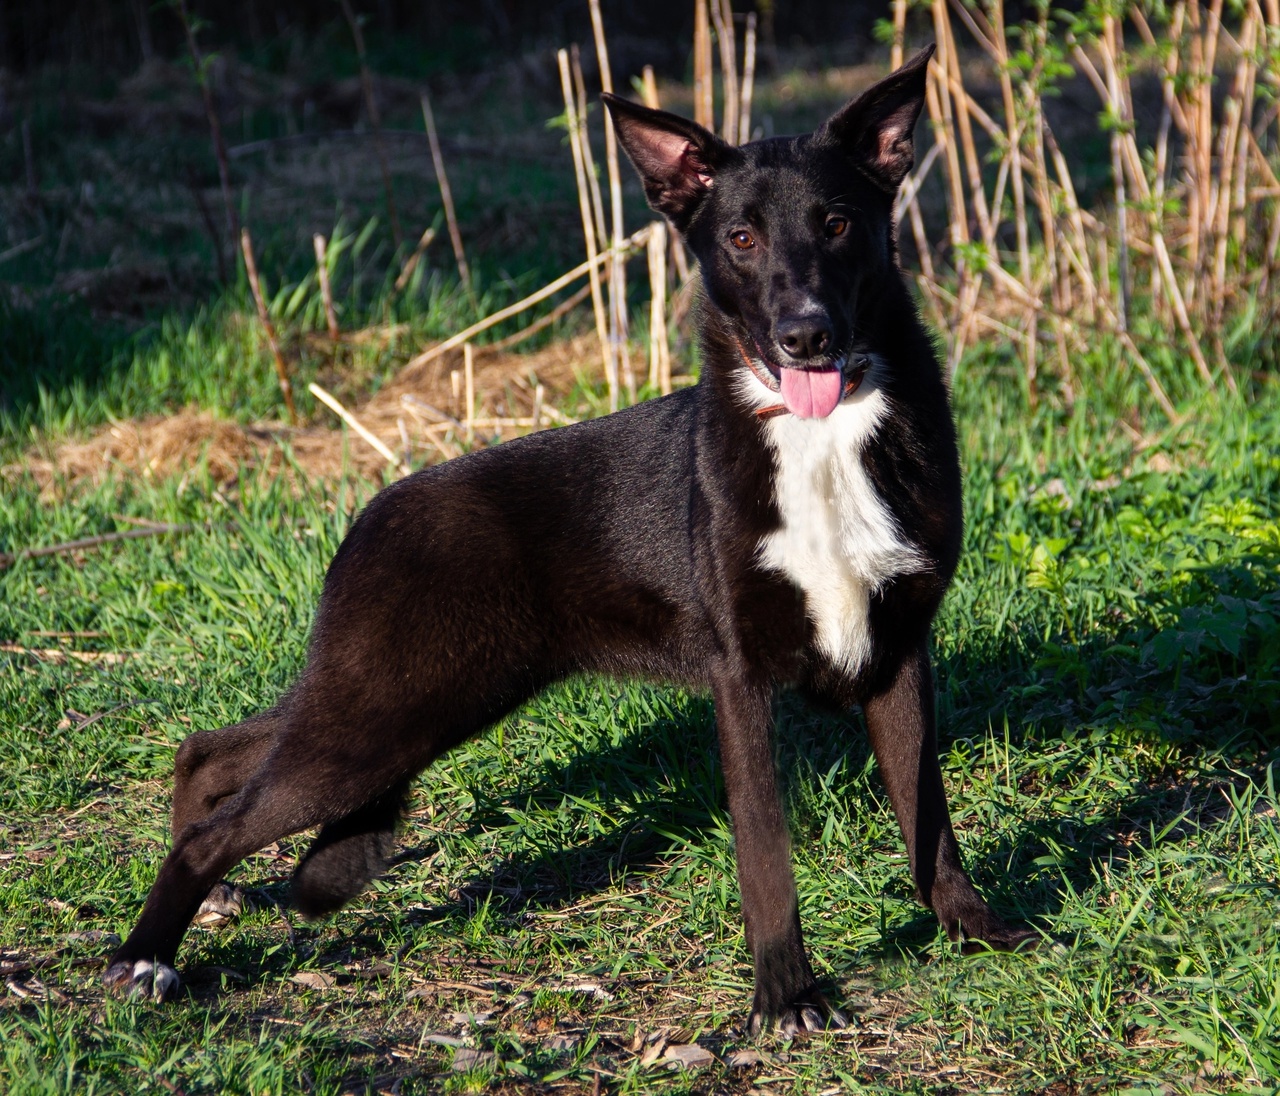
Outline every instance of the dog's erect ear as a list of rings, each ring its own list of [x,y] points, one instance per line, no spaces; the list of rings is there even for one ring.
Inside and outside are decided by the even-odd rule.
[[[610,94],[601,96],[610,111],[619,140],[641,177],[650,206],[668,217],[678,229],[682,230],[713,183],[716,170],[728,146],[713,134],[698,124],[667,112],[644,107]]]
[[[850,153],[874,182],[890,193],[894,194],[914,162],[913,132],[925,99],[928,64],[936,48],[931,44],[891,75],[873,86],[826,121],[819,131],[819,136],[836,141]]]

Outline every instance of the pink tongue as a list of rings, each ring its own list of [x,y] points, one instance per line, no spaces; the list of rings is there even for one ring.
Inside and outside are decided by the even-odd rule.
[[[824,418],[830,415],[839,403],[843,389],[843,375],[839,369],[809,370],[782,368],[780,381],[782,398],[788,410],[799,418]]]

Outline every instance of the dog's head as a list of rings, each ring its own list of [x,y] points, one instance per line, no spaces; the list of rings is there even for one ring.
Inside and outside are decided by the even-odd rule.
[[[725,318],[748,364],[796,416],[829,416],[864,364],[875,305],[888,279],[897,278],[892,212],[897,189],[914,162],[913,134],[924,100],[931,46],[833,115],[812,134],[731,146],[694,122],[606,95],[619,139],[641,176],[649,203],[678,229],[697,258],[711,305]]]

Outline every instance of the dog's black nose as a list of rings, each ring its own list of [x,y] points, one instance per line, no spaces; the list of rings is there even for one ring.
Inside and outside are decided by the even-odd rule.
[[[832,344],[832,334],[830,320],[824,315],[815,314],[778,321],[775,328],[777,342],[785,354],[796,361],[815,358],[824,354]]]

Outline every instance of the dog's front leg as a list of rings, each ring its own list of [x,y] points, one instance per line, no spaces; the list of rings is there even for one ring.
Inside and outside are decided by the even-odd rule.
[[[787,828],[775,775],[772,745],[771,689],[766,684],[750,682],[743,674],[726,671],[715,675],[713,686],[721,758],[735,836],[738,874],[746,938],[754,960],[755,992],[748,1027],[753,1035],[776,1025],[783,1034],[845,1026],[844,1018],[826,1002],[816,985],[802,939]]]
[[[887,688],[863,702],[870,740],[909,853],[911,871],[921,901],[934,910],[951,940],[963,940],[970,951],[985,946],[1008,951],[1036,938],[1035,934],[1008,926],[978,894],[963,867],[950,820],[937,751],[932,673],[926,647],[922,644],[901,663]]]

